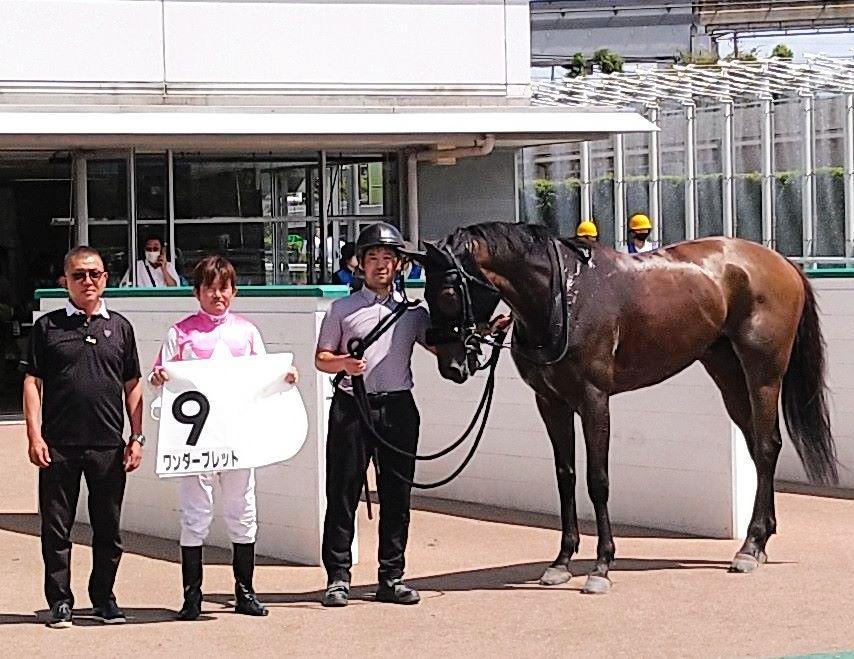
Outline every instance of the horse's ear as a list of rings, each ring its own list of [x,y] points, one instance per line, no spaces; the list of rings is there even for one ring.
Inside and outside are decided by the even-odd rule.
[[[445,266],[449,261],[448,255],[438,248],[438,243],[434,241],[425,241],[421,241],[425,250],[424,265],[430,265]]]

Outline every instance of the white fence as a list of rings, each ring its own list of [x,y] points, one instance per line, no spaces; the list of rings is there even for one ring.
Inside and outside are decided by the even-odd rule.
[[[727,417],[717,389],[700,365],[694,365],[678,376],[659,385],[612,398],[611,483],[611,521],[720,538],[743,537],[749,519],[755,488],[755,471],[744,442]],[[258,325],[271,352],[293,351],[302,372],[300,389],[309,412],[309,437],[301,452],[290,462],[258,470],[259,553],[310,564],[318,564],[325,502],[324,452],[327,405],[330,395],[329,378],[312,371],[317,330],[328,301],[321,298],[269,298],[237,298],[234,307]],[[535,405],[532,392],[520,379],[507,354],[499,365],[494,405],[484,439],[474,460],[458,479],[430,495],[529,511],[558,513],[558,499],[551,447]],[[815,279],[828,351],[830,398],[833,428],[839,450],[841,486],[854,489],[854,341],[849,328],[854,319],[854,279]],[[414,360],[417,399],[422,418],[421,453],[435,451],[456,438],[469,421],[482,391],[484,375],[460,387],[440,378],[433,356],[418,348]],[[142,469],[129,479],[123,518],[124,529],[170,538],[178,538],[178,505],[175,484],[155,477],[151,449]],[[126,315],[136,328],[143,368],[150,367],[168,325],[196,307],[192,298],[110,298],[109,307]],[[577,426],[578,509],[581,518],[593,518],[586,490],[583,435]],[[802,469],[789,441],[785,439],[777,478],[804,481]],[[419,463],[418,480],[429,481],[446,476],[463,456],[453,455],[433,463]],[[209,542],[228,547],[228,539],[218,519]],[[57,308],[62,300],[44,300],[43,309]],[[155,436],[150,420],[145,431]],[[81,519],[85,519],[85,505],[81,505]]]

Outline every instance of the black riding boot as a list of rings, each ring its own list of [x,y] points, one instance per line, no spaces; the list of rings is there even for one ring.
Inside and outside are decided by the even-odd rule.
[[[201,612],[202,594],[201,588],[203,572],[202,555],[202,546],[181,546],[182,573],[184,600],[183,606],[176,616],[180,620],[194,620],[198,618]]]
[[[252,583],[255,563],[255,543],[249,543],[243,544],[233,543],[233,568],[235,580],[235,613],[257,616],[268,616],[268,609],[259,602],[255,594]]]

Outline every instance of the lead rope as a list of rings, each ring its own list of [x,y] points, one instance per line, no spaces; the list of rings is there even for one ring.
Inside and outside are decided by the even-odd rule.
[[[493,344],[491,357],[477,370],[490,369],[483,393],[473,418],[461,437],[445,448],[432,454],[422,455],[407,452],[386,440],[376,429],[370,417],[370,406],[363,376],[359,375],[351,376],[354,400],[363,424],[375,441],[371,447],[363,446],[363,454],[368,456],[368,463],[365,467],[364,480],[364,487],[368,518],[373,519],[367,472],[372,460],[377,478],[381,469],[378,457],[378,444],[394,452],[414,460],[435,460],[448,454],[457,448],[468,438],[480,418],[481,423],[474,441],[467,455],[459,467],[447,478],[431,483],[418,483],[390,467],[385,466],[393,475],[411,486],[421,489],[433,489],[449,483],[459,475],[471,461],[483,436],[491,407],[494,392],[495,372],[500,354],[500,348]],[[401,302],[364,337],[352,337],[347,344],[348,355],[356,359],[362,359],[367,349],[397,322],[408,309],[417,306],[419,302],[406,299]],[[333,386],[337,387],[346,375],[343,371],[335,376]],[[498,333],[495,338],[498,345],[503,342],[505,333]]]
[[[419,301],[410,301],[404,298],[389,315],[382,319],[364,338],[356,337],[351,338],[347,344],[348,355],[356,359],[362,360],[368,347],[374,343],[399,320],[408,309],[418,305]],[[367,472],[372,459],[376,476],[379,477],[378,457],[376,447],[372,447],[368,453],[368,447],[363,445],[362,454],[367,456],[368,462],[365,466],[363,484],[367,509],[368,519],[373,519]],[[357,379],[364,393],[364,384],[362,376],[351,376],[351,382],[354,392],[354,399],[357,387],[356,383]],[[333,380],[333,387],[337,388],[346,376],[346,372],[341,371]]]
[[[460,437],[445,448],[432,454],[421,455],[403,450],[386,440],[376,429],[370,417],[370,405],[362,376],[352,377],[354,399],[364,425],[374,439],[376,443],[395,453],[416,461],[431,461],[445,456],[460,446],[469,436],[480,419],[480,426],[470,449],[463,461],[451,475],[441,480],[430,483],[420,483],[405,476],[389,466],[381,467],[377,459],[377,446],[373,447],[372,453],[377,471],[382,468],[386,469],[396,477],[411,486],[420,489],[434,489],[451,482],[465,469],[473,458],[484,433],[494,395],[495,373],[501,349],[493,345],[492,353],[483,368],[489,369],[483,392],[474,416],[468,427]],[[498,339],[498,343],[503,342],[503,336]]]

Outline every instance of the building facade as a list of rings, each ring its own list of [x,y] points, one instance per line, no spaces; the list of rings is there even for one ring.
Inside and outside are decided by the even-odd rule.
[[[6,373],[21,356],[35,289],[57,285],[63,253],[74,244],[91,244],[103,252],[111,286],[117,286],[149,236],[160,237],[186,283],[194,265],[203,254],[219,252],[235,261],[241,286],[325,282],[337,265],[338,249],[367,223],[381,219],[400,225],[412,240],[442,236],[455,226],[485,219],[513,221],[518,218],[517,156],[522,146],[601,137],[618,130],[647,130],[651,127],[636,114],[531,107],[529,3],[525,0],[389,0],[324,2],[288,0],[6,0],[0,4],[0,300],[10,310],[3,332]]]

